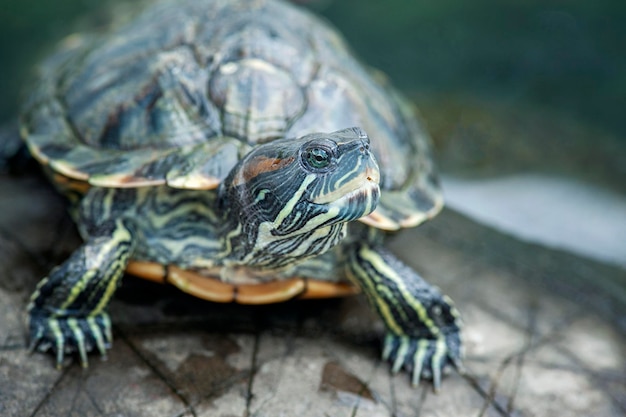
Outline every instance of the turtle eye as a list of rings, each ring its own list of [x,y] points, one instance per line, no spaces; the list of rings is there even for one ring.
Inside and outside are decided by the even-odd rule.
[[[310,168],[314,170],[323,170],[328,167],[331,163],[332,155],[330,151],[324,148],[320,147],[311,147],[306,150],[303,155],[303,160],[306,165]]]

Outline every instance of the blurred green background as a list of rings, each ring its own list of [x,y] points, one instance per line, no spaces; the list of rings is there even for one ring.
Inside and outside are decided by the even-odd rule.
[[[626,1],[508,1],[484,0],[470,1],[446,0],[425,2],[417,1],[368,2],[367,7],[361,0],[335,1],[326,11],[330,19],[340,26],[367,61],[385,70],[397,84],[406,89],[430,93],[463,93],[532,103],[555,108],[597,125],[610,127],[624,133],[626,129],[626,25]]]
[[[336,0],[332,1],[309,2],[309,6],[316,9],[339,27],[365,61],[386,71],[401,89],[424,94],[463,94],[526,102],[555,109],[591,124],[624,135],[626,131],[626,52],[626,2],[575,0],[564,1],[476,0],[471,2],[455,0],[421,1]],[[33,66],[59,39],[77,29],[83,30],[104,25],[108,16],[103,12],[113,0],[100,1],[92,0],[0,0],[0,121],[6,121],[15,116],[19,101]]]

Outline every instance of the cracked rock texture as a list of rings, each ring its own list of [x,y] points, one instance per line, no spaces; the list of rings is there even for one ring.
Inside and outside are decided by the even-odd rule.
[[[360,296],[337,300],[304,301],[257,307],[212,304],[188,297],[177,290],[128,277],[111,305],[115,342],[105,362],[92,355],[89,369],[83,371],[72,357],[61,371],[54,368],[52,356],[28,353],[24,311],[29,293],[48,269],[65,258],[80,242],[60,200],[42,178],[35,175],[7,176],[0,176],[0,412],[2,416],[216,416],[221,417],[268,416],[397,416],[622,416],[626,411],[624,271],[558,251],[523,243],[491,230],[449,210],[424,227],[398,235],[390,245],[409,263],[453,297],[463,314],[467,374],[447,374],[441,392],[435,395],[427,381],[412,389],[407,375],[390,376],[388,365],[379,360],[381,326]]]

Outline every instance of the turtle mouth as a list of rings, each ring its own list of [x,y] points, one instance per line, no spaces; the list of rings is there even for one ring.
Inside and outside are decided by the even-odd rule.
[[[329,204],[335,206],[342,207],[346,207],[356,204],[362,207],[362,214],[358,216],[359,218],[370,214],[376,207],[380,194],[380,188],[378,183],[373,182],[369,182],[362,185],[362,186],[347,193],[342,197]]]
[[[321,195],[309,201],[315,204],[329,204],[342,206],[356,200],[357,201],[367,198],[376,197],[380,195],[380,189],[379,185],[380,177],[379,171],[376,167],[368,166],[362,174],[347,182],[332,192]]]

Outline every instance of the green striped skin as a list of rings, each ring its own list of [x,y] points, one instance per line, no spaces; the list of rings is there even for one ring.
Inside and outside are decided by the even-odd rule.
[[[372,212],[376,206],[380,194],[378,186],[378,168],[369,148],[369,138],[359,129],[348,129],[330,134],[316,134],[308,135],[297,141],[290,140],[274,141],[271,147],[263,146],[256,148],[235,167],[220,189],[220,208],[224,213],[229,228],[237,233],[228,233],[227,242],[229,262],[261,268],[277,268],[290,265],[297,261],[324,253],[345,237],[347,221],[355,220]],[[308,161],[317,150],[333,157],[328,165],[323,167],[311,167]]]
[[[347,256],[346,269],[348,278],[361,287],[371,305],[378,313],[387,327],[387,334],[384,342],[383,359],[392,361],[392,371],[395,373],[404,368],[411,373],[413,385],[417,385],[421,376],[432,379],[435,390],[440,388],[442,370],[451,365],[461,370],[462,345],[459,332],[461,323],[460,316],[449,297],[442,295],[438,289],[429,284],[415,272],[382,247],[376,239],[354,239],[352,243],[346,245],[345,252]],[[370,229],[370,236],[375,235]]]
[[[112,341],[110,320],[105,310],[107,304],[117,287],[134,247],[133,233],[123,220],[103,222],[97,229],[92,230],[92,234],[83,246],[76,250],[68,260],[50,272],[49,276],[41,280],[32,296],[28,307],[30,319],[31,350],[36,348],[42,351],[51,349],[56,352],[57,366],[61,366],[65,350],[78,350],[82,366],[87,367],[87,352],[95,348],[104,356]]]
[[[256,148],[233,169],[232,173],[218,190],[177,190],[165,186],[122,189],[92,188],[82,203],[77,221],[86,240],[92,235],[90,229],[97,229],[113,219],[122,218],[131,219],[141,235],[133,258],[165,264],[172,264],[189,269],[207,269],[224,266],[244,266],[271,269],[286,267],[294,263],[323,253],[340,242],[346,236],[346,223],[368,214],[375,208],[379,195],[376,162],[368,149],[368,140],[361,130],[348,129],[330,134],[308,135],[300,139],[278,141]],[[334,147],[333,166],[320,172],[311,172],[302,161],[304,151],[319,146]],[[325,202],[330,196],[336,199]]]
[[[217,271],[216,278],[228,281],[233,270],[240,276],[242,267],[249,270],[250,280],[260,275],[287,278],[297,263],[322,254],[338,244],[345,236],[347,223],[370,213],[376,206],[379,196],[377,163],[369,151],[369,138],[359,129],[348,129],[328,134],[312,134],[299,139],[282,140],[259,146],[238,164],[218,190],[177,190],[165,186],[121,189],[92,187],[80,202],[76,219],[85,242],[69,259],[44,278],[32,296],[29,307],[32,348],[55,350],[59,366],[65,350],[78,350],[83,365],[87,364],[86,353],[96,347],[103,355],[111,340],[109,320],[104,310],[115,290],[130,259],[149,261],[191,269]]]

